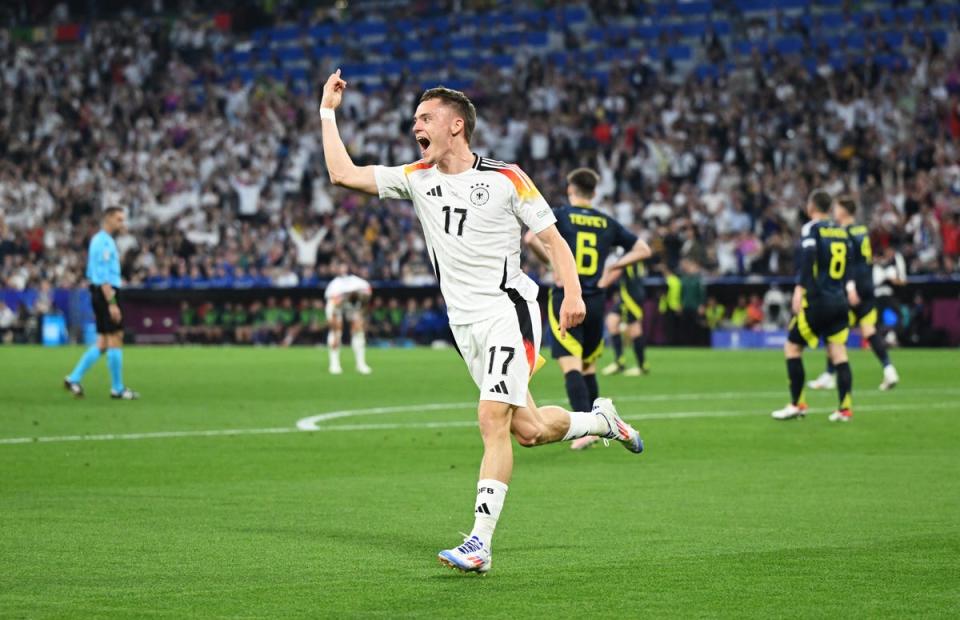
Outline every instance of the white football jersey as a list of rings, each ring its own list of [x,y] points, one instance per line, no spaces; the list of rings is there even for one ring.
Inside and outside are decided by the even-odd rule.
[[[369,282],[364,279],[354,275],[337,276],[327,285],[324,295],[326,299],[333,299],[356,293],[362,292],[368,294],[372,293],[372,288]]]
[[[428,248],[446,304],[451,325],[466,324],[478,322],[513,307],[517,296],[532,302],[537,299],[538,287],[520,268],[521,230],[523,223],[537,234],[556,222],[553,212],[529,178],[518,166],[476,156],[471,169],[455,175],[441,173],[435,166],[421,162],[395,167],[375,166],[375,177],[381,198],[411,200],[421,222]]]

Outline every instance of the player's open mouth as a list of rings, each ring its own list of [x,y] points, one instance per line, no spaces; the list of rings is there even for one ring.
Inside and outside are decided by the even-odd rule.
[[[430,140],[428,138],[424,137],[418,137],[416,140],[420,146],[422,151],[424,151],[428,148],[430,144]]]

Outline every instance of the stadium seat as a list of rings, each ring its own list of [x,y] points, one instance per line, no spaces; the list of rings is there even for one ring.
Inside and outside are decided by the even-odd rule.
[[[819,16],[820,23],[823,28],[827,30],[835,30],[843,28],[846,23],[846,17],[841,13],[824,13]]]
[[[634,29],[635,35],[642,39],[649,41],[656,40],[659,36],[661,32],[661,27],[654,25],[641,25]]]
[[[284,47],[282,48],[278,48],[275,53],[278,60],[285,64],[289,63],[302,61],[306,59],[306,55],[304,51],[301,47]]]
[[[883,34],[883,39],[890,47],[895,49],[901,47],[904,41],[904,36],[902,32],[896,31],[889,31]]]
[[[691,47],[687,45],[672,45],[667,48],[667,56],[674,61],[684,61],[693,59],[693,51]]]
[[[676,4],[676,11],[678,15],[689,16],[696,16],[700,15],[707,16],[713,11],[713,3],[709,0],[704,1],[680,2]]]
[[[293,42],[301,36],[301,29],[297,26],[286,26],[284,27],[278,27],[271,30],[269,36],[269,40],[273,43],[286,43]]]
[[[780,53],[785,55],[788,54],[793,54],[800,53],[804,47],[804,41],[799,37],[787,37],[778,40],[774,44],[774,48]]]
[[[684,37],[693,37],[700,38],[706,34],[708,25],[707,22],[701,21],[691,21],[689,22],[684,22],[674,26],[675,31]]]

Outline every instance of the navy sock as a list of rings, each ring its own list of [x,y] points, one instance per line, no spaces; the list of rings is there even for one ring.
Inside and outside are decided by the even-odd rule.
[[[882,365],[884,367],[885,367],[891,364],[886,344],[884,342],[879,332],[872,334],[868,341],[874,353]]]
[[[583,378],[587,388],[587,393],[591,409],[592,408],[592,404],[597,398],[599,394],[599,389],[596,374],[585,374]]]
[[[826,368],[826,372],[831,375],[835,374],[836,370],[836,369],[834,365],[828,355],[827,359]]]
[[[572,411],[579,412],[589,412],[592,408],[587,386],[583,376],[581,372],[574,370],[565,374],[565,384]]]
[[[790,388],[791,399],[791,403],[795,405],[804,404],[804,398],[803,394],[805,377],[805,372],[801,358],[788,358],[786,362]]]
[[[614,351],[615,359],[616,363],[623,367],[623,347],[622,336],[619,334],[615,334],[610,337],[611,341],[611,345]]]
[[[645,336],[642,334],[633,340],[633,347],[639,368],[644,369],[645,367]]]
[[[850,366],[848,362],[844,362],[836,365],[837,377],[837,384],[839,404],[840,409],[852,409],[852,374]]]

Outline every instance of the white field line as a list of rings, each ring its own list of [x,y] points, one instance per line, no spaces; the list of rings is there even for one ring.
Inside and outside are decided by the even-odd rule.
[[[319,425],[320,422],[343,418],[421,411],[451,411],[476,406],[475,402],[458,403],[437,403],[334,411],[301,419],[295,427],[168,431],[131,433],[0,438],[0,445],[94,441],[118,441],[152,439],[284,434],[303,432],[317,432],[452,428],[477,426],[475,420],[453,420],[430,422]],[[616,397],[617,402],[649,402],[703,400],[725,400],[741,398],[766,397],[782,395],[782,391],[770,392],[737,392],[633,395]],[[710,410],[655,412],[623,415],[625,419],[636,421],[757,416],[768,414],[762,409],[745,410]],[[901,410],[910,407],[909,403],[863,405],[860,411],[876,412]],[[960,388],[938,388],[913,391],[930,394],[959,394]],[[945,409],[959,406],[952,403],[928,403],[924,409]],[[810,413],[826,413],[831,409],[811,408]],[[901,393],[908,390],[897,390]]]

